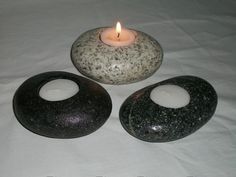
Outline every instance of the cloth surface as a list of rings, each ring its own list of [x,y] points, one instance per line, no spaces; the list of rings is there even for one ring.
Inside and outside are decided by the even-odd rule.
[[[44,0],[11,0],[7,1],[1,0],[0,5],[0,132],[0,177],[7,177],[98,177],[206,177],[236,177],[236,171],[236,81],[236,41],[236,2],[232,0],[196,0],[192,1],[182,0],[147,0],[143,1],[139,0],[52,0],[48,1]],[[57,70],[66,71],[81,75],[72,64],[70,57],[71,46],[77,37],[87,30],[103,26],[114,26],[119,19],[125,27],[137,29],[151,35],[160,42],[164,51],[163,63],[159,70],[151,77],[141,82],[125,85],[102,85],[110,93],[113,103],[113,108],[110,118],[99,130],[85,137],[73,139],[52,139],[36,135],[22,127],[16,119],[13,112],[12,105],[13,96],[17,88],[29,77],[44,72]],[[180,75],[194,75],[202,78],[210,82],[216,90],[218,95],[218,104],[215,114],[209,122],[199,130],[193,134],[177,141],[165,143],[151,143],[143,142],[130,136],[121,126],[118,115],[120,106],[127,97],[135,91],[151,84]]]

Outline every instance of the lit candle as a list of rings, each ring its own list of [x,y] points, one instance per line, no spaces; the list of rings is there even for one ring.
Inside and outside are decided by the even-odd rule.
[[[66,79],[57,79],[48,82],[44,85],[41,88],[39,92],[40,97],[46,100],[51,101],[58,101],[67,99],[75,95],[79,90],[79,88],[77,84],[73,81]]]
[[[102,41],[106,44],[112,46],[120,47],[123,46],[128,46],[135,42],[135,35],[133,31],[126,29],[122,28],[120,22],[117,22],[116,27],[117,28],[108,28],[103,31],[100,36]]]
[[[152,101],[161,106],[169,108],[180,108],[185,106],[189,103],[190,99],[189,93],[184,89],[183,88],[176,85],[162,85],[155,88],[151,91],[150,97]]]

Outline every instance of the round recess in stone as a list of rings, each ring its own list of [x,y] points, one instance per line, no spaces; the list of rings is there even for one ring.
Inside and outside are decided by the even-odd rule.
[[[74,65],[78,70],[81,73],[90,78],[102,83],[109,84],[126,84],[140,81],[147,78],[153,74],[160,66],[162,62],[163,57],[163,53],[162,49],[160,45],[155,39],[143,32],[137,31],[130,29],[134,34],[135,38],[134,42],[131,45],[119,47],[112,46],[108,45],[101,41],[100,36],[103,31],[107,29],[106,27],[102,27],[88,31],[84,33],[73,43],[71,51],[71,58]]]
[[[149,86],[137,91],[125,100],[120,109],[120,120],[122,125],[127,132],[133,136],[141,140],[149,142],[164,142],[173,141],[187,136],[193,133],[207,123],[213,115],[215,111],[217,104],[217,95],[213,87],[206,81],[200,78],[193,76],[178,76]],[[164,86],[169,85],[180,87],[188,92],[190,98],[189,102],[186,102],[185,106],[174,108],[165,107],[155,103],[150,97],[152,91],[160,86]],[[186,101],[188,98],[186,96]]]
[[[75,95],[79,90],[79,86],[73,81],[66,79],[56,79],[51,81],[50,81],[45,84],[40,88],[39,93],[40,97],[46,100],[51,101],[58,101],[67,99]]]
[[[161,85],[153,89],[150,94],[150,97],[153,102],[161,106],[169,108],[180,108],[185,106],[189,103],[190,99],[190,96],[186,90],[179,86],[175,85],[169,85],[165,84],[167,85]]]
[[[17,90],[13,99],[13,107],[15,115],[19,122],[27,129],[37,134],[48,137],[55,138],[74,138],[87,135],[95,131],[105,123],[111,113],[112,105],[111,98],[104,88],[98,84],[92,81],[77,75],[71,73],[59,71],[52,72],[47,72],[32,77],[25,81]],[[41,88],[46,87],[43,92],[48,94],[47,91],[53,88],[50,82],[56,81],[60,79],[60,83],[67,80],[66,84],[69,86],[74,83],[78,85],[79,91],[75,85],[74,89],[69,89],[69,93],[73,95],[70,98],[62,97],[66,99],[59,100],[55,99],[55,93],[51,93],[48,97],[54,99],[50,100],[42,98],[39,94]],[[69,84],[68,80],[74,82]],[[61,99],[60,93],[62,92],[58,92]]]

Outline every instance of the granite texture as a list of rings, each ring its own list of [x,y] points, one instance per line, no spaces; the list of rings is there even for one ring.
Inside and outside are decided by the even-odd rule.
[[[136,92],[129,97],[122,105],[120,111],[120,120],[122,125],[127,132],[133,136],[141,140],[151,142],[166,142],[176,140],[184,137],[189,135],[197,130],[203,126],[213,115],[215,111],[217,104],[217,95],[213,87],[209,83],[202,79],[197,77],[191,76],[180,76],[178,77],[172,78],[155,84],[144,88]],[[188,92],[190,96],[190,100],[189,104],[183,107],[175,109],[163,107],[153,102],[150,98],[150,94],[153,89],[158,86],[168,84],[170,84],[179,86],[183,88]]]
[[[105,123],[111,113],[112,105],[111,99],[109,95],[103,87],[96,83],[80,76],[71,73],[57,71],[53,72],[49,72],[40,74],[32,77],[25,81],[17,90],[14,96],[13,105],[15,115],[19,122],[27,129],[37,134],[48,137],[55,138],[74,138],[87,135],[95,131]],[[73,81],[79,85],[79,92],[67,99],[59,101],[49,101],[45,100],[39,96],[39,90],[44,84],[55,79],[68,79]]]
[[[80,72],[86,76],[102,83],[111,84],[126,84],[136,82],[145,79],[153,74],[160,66],[162,62],[163,54],[162,49],[159,43],[153,38],[143,32],[137,31],[132,30],[136,37],[134,43],[129,46],[117,47],[110,46],[104,43],[100,39],[100,35],[106,28],[104,27],[91,30],[84,33],[76,40],[72,46],[71,53],[71,57],[72,61],[75,66]]]

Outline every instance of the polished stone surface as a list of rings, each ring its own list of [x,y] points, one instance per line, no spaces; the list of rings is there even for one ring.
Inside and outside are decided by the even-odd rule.
[[[17,90],[14,96],[13,105],[15,115],[19,122],[27,129],[37,134],[48,137],[57,138],[74,138],[87,135],[95,131],[105,123],[111,113],[112,105],[111,98],[104,88],[92,81],[77,75],[70,73],[58,71],[50,72],[40,74],[32,77],[25,81]],[[44,84],[55,79],[67,79],[73,81],[79,85],[79,92],[67,99],[59,101],[47,101],[39,96],[39,90]]]
[[[166,142],[176,140],[182,138],[191,134],[206,124],[213,115],[215,111],[217,104],[217,95],[213,87],[206,81],[200,78],[192,76],[180,76],[173,78],[169,79],[144,88],[136,92],[126,99],[126,101],[122,105],[120,111],[120,120],[122,125],[127,132],[133,136],[141,140],[151,142]],[[160,106],[154,103],[150,98],[150,94],[152,90],[158,86],[163,85],[168,85],[170,84],[179,86],[183,88],[188,92],[190,96],[190,100],[189,104],[183,107],[174,109],[175,108],[168,108]]]
[[[136,82],[145,79],[153,74],[160,66],[162,62],[163,54],[162,49],[160,45],[155,39],[148,35],[142,32],[132,30],[136,37],[134,43],[128,46],[118,47],[110,46],[104,43],[100,39],[100,35],[106,28],[104,27],[91,30],[84,33],[76,40],[72,46],[71,53],[71,57],[72,61],[75,66],[80,72],[86,76],[102,83],[111,84],[126,84]]]

